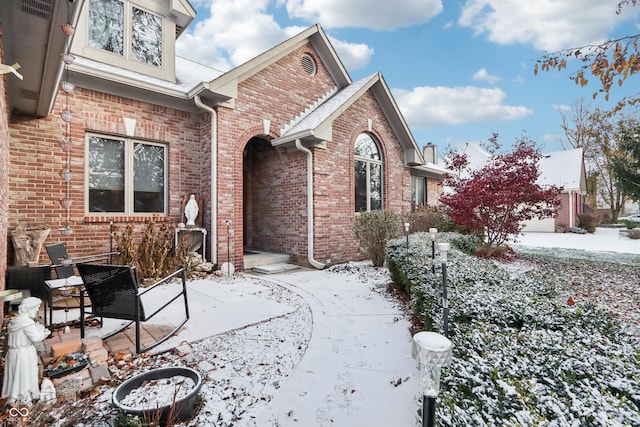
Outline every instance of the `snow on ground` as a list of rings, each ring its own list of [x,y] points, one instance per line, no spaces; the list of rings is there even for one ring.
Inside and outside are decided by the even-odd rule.
[[[419,395],[417,377],[418,365],[411,357],[410,323],[402,305],[387,291],[390,280],[387,269],[375,269],[367,262],[343,264],[324,271],[302,270],[270,276],[238,275],[235,281],[242,282],[240,296],[260,296],[255,298],[221,300],[218,309],[235,300],[234,312],[250,317],[260,310],[260,302],[269,301],[273,311],[266,319],[210,336],[219,325],[206,321],[206,313],[201,313],[198,322],[190,322],[191,331],[179,338],[192,343],[181,346],[182,356],[173,352],[138,357],[129,365],[112,366],[114,382],[118,383],[138,372],[166,365],[186,365],[199,370],[206,379],[201,390],[201,408],[194,419],[181,425],[200,426],[355,426],[417,426],[421,424]],[[594,251],[640,253],[640,242],[620,239],[609,230],[598,229],[594,235],[529,233],[521,237],[517,250],[534,251],[556,245]],[[62,420],[78,419],[95,426],[111,425],[116,412],[111,406],[112,387],[102,387],[98,393],[64,409]],[[209,285],[233,288],[234,284],[215,279]],[[616,304],[613,296],[608,300],[602,298],[603,304]],[[592,292],[606,292],[608,287],[602,286]],[[630,293],[636,297],[633,312],[637,312],[637,292]]]
[[[199,426],[282,426],[421,425],[418,411],[420,399],[416,377],[418,364],[411,358],[412,339],[403,306],[388,293],[389,277],[386,269],[374,269],[369,262],[343,264],[324,271],[304,270],[270,276],[238,275],[237,281],[245,288],[249,282],[260,289],[260,297],[289,308],[282,316],[180,346],[181,357],[173,352],[135,358],[131,365],[111,366],[117,384],[140,371],[171,365],[185,365],[198,370],[206,378],[201,390],[202,406],[194,419],[182,425]],[[91,413],[86,412],[87,402],[79,401],[75,408],[66,408],[67,420],[78,418],[97,426],[110,424],[117,412],[111,407],[113,388],[104,387],[102,392],[91,401]],[[250,317],[260,310],[258,300],[248,299],[248,304],[240,309]],[[219,286],[235,286],[219,278]],[[200,324],[199,328],[206,330],[210,325]]]

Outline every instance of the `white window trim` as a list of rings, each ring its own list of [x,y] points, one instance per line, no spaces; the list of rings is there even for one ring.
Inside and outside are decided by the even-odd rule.
[[[84,55],[95,60],[120,67],[131,69],[134,71],[163,79],[168,79],[175,74],[172,70],[175,64],[171,57],[174,53],[174,48],[170,37],[172,27],[175,31],[175,25],[165,17],[161,10],[157,10],[149,5],[142,5],[137,2],[129,0],[119,0],[124,4],[123,42],[123,47],[124,51],[122,55],[117,54],[106,50],[91,46],[89,40],[89,29],[90,25],[89,18],[89,11],[90,5],[87,1],[87,7],[84,8],[84,24],[85,30],[83,35]],[[149,13],[161,19],[162,33],[161,66],[158,66],[146,63],[133,58],[131,53],[132,33],[132,23],[133,7]]]
[[[86,133],[85,138],[85,171],[84,182],[85,180],[84,203],[85,216],[126,216],[149,217],[164,216],[168,216],[168,199],[169,195],[168,186],[168,145],[155,142],[151,142],[138,139],[112,135],[95,133]],[[124,141],[124,158],[125,162],[124,171],[124,212],[91,212],[89,209],[89,178],[90,172],[89,157],[89,142],[91,136],[101,138],[106,138],[116,140]],[[134,163],[133,159],[134,151],[134,144],[137,143],[148,145],[161,146],[164,150],[164,168],[163,172],[164,186],[164,201],[163,212],[134,212]]]

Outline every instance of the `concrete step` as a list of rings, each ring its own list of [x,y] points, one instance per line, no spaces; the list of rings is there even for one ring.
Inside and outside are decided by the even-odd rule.
[[[285,263],[285,264],[290,262],[290,256],[286,254],[281,254],[259,251],[251,251],[251,253],[244,255],[243,264],[243,270],[250,270],[258,266],[270,265],[271,264]]]
[[[274,274],[299,269],[300,267],[292,264],[286,263],[278,263],[274,264],[253,267],[252,271],[259,273],[266,274]]]

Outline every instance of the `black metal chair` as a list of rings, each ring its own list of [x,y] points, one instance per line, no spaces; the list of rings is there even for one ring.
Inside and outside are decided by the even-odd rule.
[[[74,265],[81,262],[88,263],[88,262],[103,261],[110,263],[113,255],[117,255],[117,252],[112,252],[94,255],[79,257],[70,257],[67,252],[65,244],[60,242],[45,247],[51,262],[51,266],[55,271],[58,279],[71,277],[75,275]]]
[[[131,266],[79,263],[77,267],[84,283],[84,288],[81,292],[81,337],[84,338],[85,330],[84,319],[87,314],[92,314],[97,317],[118,319],[130,321],[126,325],[102,338],[106,339],[120,332],[135,322],[136,350],[137,354],[148,350],[167,340],[185,324],[189,318],[185,271],[181,268],[172,274],[146,288],[140,288],[136,268]],[[140,323],[148,321],[176,300],[182,296],[184,300],[185,318],[162,338],[149,346],[141,348],[140,341]],[[143,306],[142,297],[149,292],[170,281],[177,277],[181,278],[183,289],[151,314],[146,314]],[[91,302],[91,312],[86,310],[83,296],[87,294]]]
[[[67,264],[63,263],[63,260],[67,260],[71,261],[66,249],[64,243],[57,243],[52,245],[46,246],[46,250],[56,274],[59,279],[66,278],[76,275],[72,264]]]

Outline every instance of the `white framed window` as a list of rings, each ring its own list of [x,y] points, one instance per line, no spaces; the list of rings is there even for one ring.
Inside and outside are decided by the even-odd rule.
[[[355,209],[356,212],[363,212],[375,210],[381,210],[383,207],[383,166],[382,157],[377,144],[371,135],[367,133],[362,133],[356,139],[354,149],[354,157]]]
[[[87,165],[86,169],[87,213],[119,213],[125,215],[167,214],[167,147],[162,144],[139,141],[135,139],[96,135],[87,135]]]
[[[412,206],[426,205],[426,178],[416,176],[412,176]]]
[[[94,48],[109,52],[122,57],[157,67],[162,67],[163,22],[161,17],[135,6],[126,0],[89,0],[89,20],[88,45]]]

